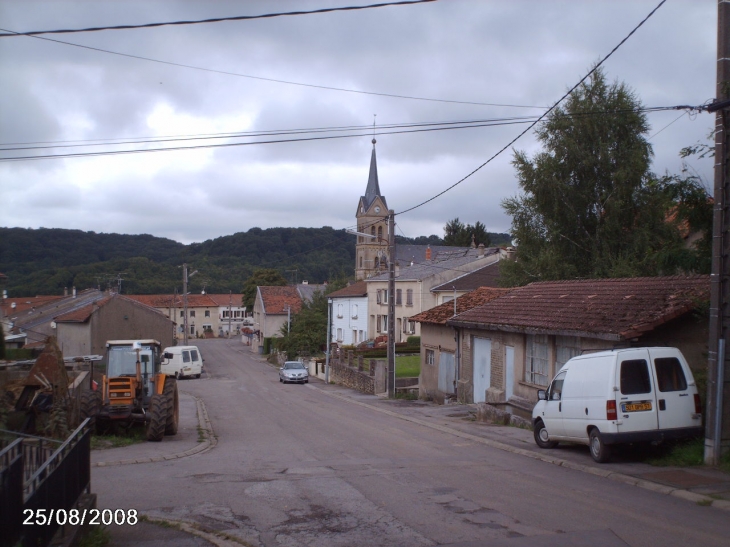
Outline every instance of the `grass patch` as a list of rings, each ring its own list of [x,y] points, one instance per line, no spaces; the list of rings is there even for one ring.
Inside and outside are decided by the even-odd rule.
[[[105,547],[109,545],[111,541],[111,537],[109,531],[102,525],[97,526],[90,526],[88,532],[78,543],[79,547]]]
[[[695,439],[669,446],[661,453],[655,457],[647,458],[646,463],[656,466],[670,466],[687,467],[704,465],[704,439]]]
[[[697,501],[697,505],[702,506],[711,506],[713,502],[709,499],[705,500],[703,500]]]
[[[420,374],[420,354],[418,355],[406,355],[402,356],[396,355],[395,362],[395,372],[396,378],[411,377],[418,377]]]
[[[91,450],[100,450],[112,448],[117,448],[139,443],[146,441],[146,433],[144,427],[130,427],[132,428],[118,430],[112,433],[103,435],[95,434],[91,436]]]

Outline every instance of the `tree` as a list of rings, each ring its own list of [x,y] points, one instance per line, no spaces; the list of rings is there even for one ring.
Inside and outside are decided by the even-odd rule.
[[[287,286],[287,281],[277,269],[257,269],[252,274],[244,283],[242,291],[242,305],[249,310],[253,310],[258,285],[259,286]]]
[[[471,224],[465,225],[458,218],[448,221],[444,228],[444,245],[451,246],[466,247],[471,246],[472,241],[477,245],[482,244],[486,247],[490,245],[490,237],[484,224],[478,220],[473,227]]]
[[[288,360],[292,360],[305,353],[313,354],[319,352],[321,347],[327,344],[327,298],[324,293],[316,290],[311,301],[303,301],[301,310],[292,316],[290,325],[284,324],[280,331],[282,337],[276,341],[278,349],[285,352]]]
[[[676,223],[667,221],[667,214],[677,202],[672,200],[672,188],[676,180],[669,178],[658,180],[649,171],[652,149],[645,136],[649,126],[639,100],[624,83],[608,83],[601,69],[570,95],[563,107],[556,108],[535,132],[544,149],[530,160],[524,152],[516,151],[513,160],[522,194],[503,201],[502,206],[512,218],[511,234],[517,241],[516,260],[501,265],[502,282],[507,285],[518,285],[541,280],[670,274],[676,271],[683,243]]]

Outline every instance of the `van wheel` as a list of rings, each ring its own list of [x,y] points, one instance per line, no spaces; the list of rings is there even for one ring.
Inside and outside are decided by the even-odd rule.
[[[559,443],[556,441],[549,441],[549,434],[542,421],[540,419],[534,426],[534,438],[537,445],[541,448],[546,449],[550,449],[556,447]]]
[[[595,428],[591,430],[589,438],[590,440],[590,452],[593,459],[598,463],[605,463],[610,460],[611,452],[610,447],[605,444],[602,439],[599,430]]]

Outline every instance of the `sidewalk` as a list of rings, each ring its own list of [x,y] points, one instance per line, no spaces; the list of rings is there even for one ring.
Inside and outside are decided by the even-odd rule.
[[[561,445],[551,450],[540,449],[534,442],[532,431],[515,427],[491,424],[475,421],[476,405],[443,405],[417,400],[389,399],[363,394],[345,387],[313,380],[309,386],[335,397],[424,426],[502,450],[610,479],[717,508],[730,511],[730,475],[717,469],[702,467],[658,467],[640,462],[629,448],[616,450],[611,463],[598,464],[591,458],[587,446],[571,445]]]

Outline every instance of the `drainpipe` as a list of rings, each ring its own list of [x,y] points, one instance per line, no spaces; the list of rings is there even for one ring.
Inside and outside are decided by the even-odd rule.
[[[330,353],[331,331],[332,299],[328,299],[328,307],[327,330],[327,347],[326,351],[325,374],[325,383],[328,384],[329,382],[329,369]]]

